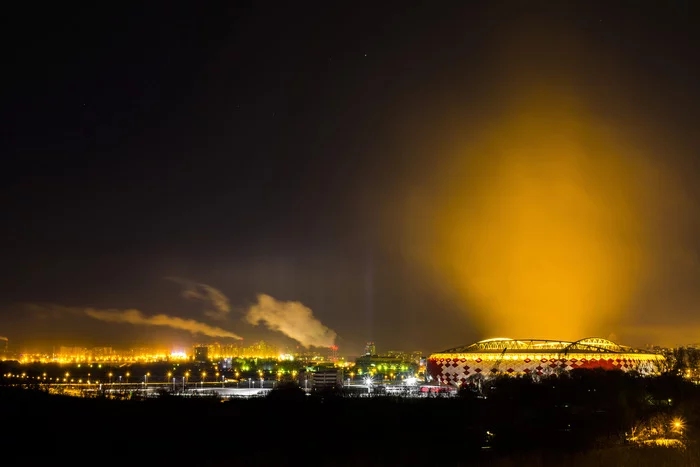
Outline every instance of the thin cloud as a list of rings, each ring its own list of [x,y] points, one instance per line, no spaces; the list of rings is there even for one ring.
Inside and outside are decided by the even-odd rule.
[[[182,296],[187,299],[200,301],[205,303],[212,308],[204,312],[206,316],[216,319],[224,319],[230,313],[231,309],[230,303],[227,297],[219,290],[209,285],[175,277],[168,277],[166,278],[183,286]]]
[[[138,310],[134,309],[120,310],[100,310],[89,308],[84,310],[85,314],[95,319],[107,322],[126,323],[136,325],[157,326],[168,327],[187,331],[193,334],[201,334],[212,337],[226,337],[241,340],[241,337],[224,329],[190,319],[184,319],[163,314],[154,315],[149,317],[144,315]]]

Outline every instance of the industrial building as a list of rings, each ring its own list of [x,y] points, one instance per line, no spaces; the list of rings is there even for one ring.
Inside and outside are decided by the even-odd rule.
[[[335,388],[339,388],[343,386],[343,370],[340,368],[320,368],[316,371],[311,373],[312,381],[312,385],[314,389]]]

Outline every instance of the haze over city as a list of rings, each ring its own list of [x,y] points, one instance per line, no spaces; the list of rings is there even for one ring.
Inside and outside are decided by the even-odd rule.
[[[323,6],[305,14],[297,5],[274,7],[257,3],[233,7],[129,5],[107,11],[95,5],[67,15],[62,4],[36,12],[17,11],[11,42],[23,45],[10,53],[2,112],[5,125],[0,150],[4,156],[0,299],[0,334],[27,348],[79,345],[190,347],[195,342],[267,340],[291,348],[339,346],[344,354],[359,355],[369,340],[390,348],[431,352],[495,336],[574,340],[595,335],[635,346],[700,343],[700,220],[697,158],[700,103],[694,14],[654,5],[599,2],[525,5],[506,2],[498,6],[449,4],[398,11],[388,6]]]

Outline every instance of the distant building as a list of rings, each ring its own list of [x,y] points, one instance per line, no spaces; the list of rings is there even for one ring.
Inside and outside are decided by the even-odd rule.
[[[365,355],[377,355],[375,343],[373,342],[367,342],[367,343],[365,347]]]
[[[0,337],[0,360],[4,361],[5,360],[12,360],[17,358],[17,355],[10,351],[9,344],[9,339],[6,337]]]
[[[240,354],[240,350],[238,344],[228,344],[224,345],[221,345],[220,348],[221,353],[221,357],[226,358],[238,357]]]
[[[209,347],[207,346],[195,346],[194,349],[194,361],[202,363],[208,362],[209,358]]]
[[[343,381],[343,370],[339,368],[320,368],[318,371],[311,373],[311,378],[313,389],[321,389],[338,388],[342,387]]]
[[[278,347],[269,344],[263,341],[260,341],[248,347],[241,348],[240,357],[245,358],[276,358],[279,356],[280,352]]]
[[[232,358],[224,358],[219,361],[219,364],[223,370],[228,370],[232,368],[233,360]]]
[[[92,354],[93,358],[98,359],[103,359],[109,357],[114,354],[112,347],[96,347],[92,349]]]

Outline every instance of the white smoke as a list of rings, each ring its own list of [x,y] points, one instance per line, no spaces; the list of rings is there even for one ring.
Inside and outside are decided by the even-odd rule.
[[[220,328],[190,319],[186,319],[160,314],[148,317],[143,315],[140,311],[135,309],[119,310],[98,310],[89,308],[84,310],[85,314],[95,319],[108,322],[127,323],[137,325],[161,326],[188,331],[193,334],[201,334],[212,337],[227,337],[241,340],[241,337],[233,333]]]
[[[250,307],[246,315],[247,321],[254,325],[264,322],[269,329],[280,332],[295,340],[305,347],[315,346],[320,347],[329,347],[334,345],[337,334],[314,317],[311,309],[299,302],[289,301],[279,301],[268,295],[259,294],[257,304]]]
[[[175,277],[168,277],[167,279],[181,284],[184,288],[181,295],[185,298],[193,300],[198,300],[207,303],[213,309],[205,311],[205,315],[215,319],[224,319],[231,310],[230,304],[228,298],[219,290],[209,285]]]

